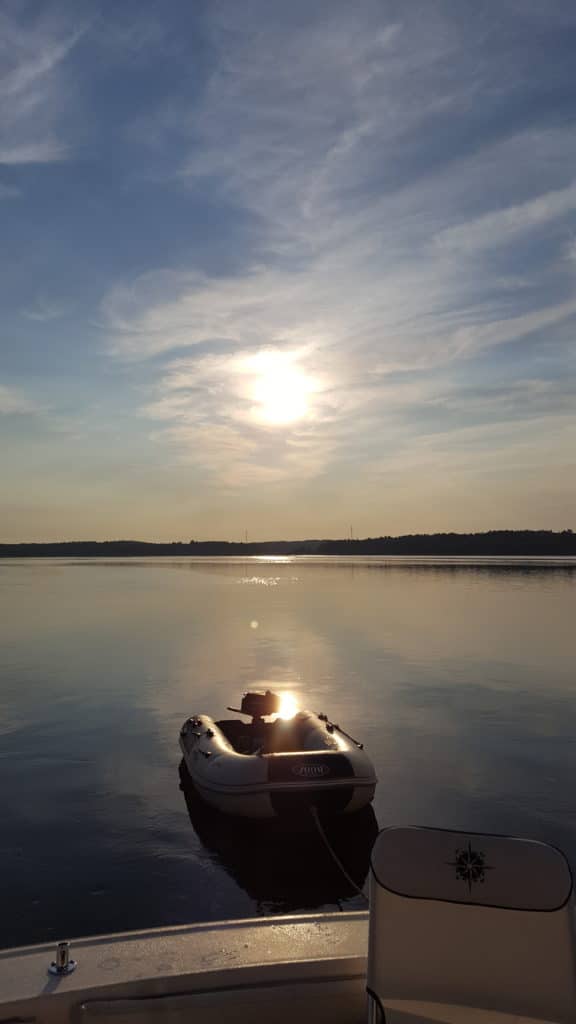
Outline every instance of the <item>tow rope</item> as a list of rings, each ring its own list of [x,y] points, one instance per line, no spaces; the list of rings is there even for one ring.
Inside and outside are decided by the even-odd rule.
[[[360,887],[356,883],[351,877],[338,857],[331,844],[320,821],[316,807],[312,804],[309,809],[318,832],[331,857],[344,877],[357,894],[361,896],[368,905],[369,901],[368,894]]]

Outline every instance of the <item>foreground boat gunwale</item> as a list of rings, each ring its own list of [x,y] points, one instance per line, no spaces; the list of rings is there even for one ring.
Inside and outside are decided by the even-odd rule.
[[[292,924],[320,923],[359,920],[364,919],[368,924],[368,910],[350,910],[348,911],[332,911],[259,916],[194,922],[174,925],[163,925],[156,927],[115,932],[90,934],[71,939],[75,949],[107,942],[134,940],[199,932],[246,928],[256,926],[264,928]],[[47,942],[0,948],[0,961],[8,956],[47,951],[52,955],[57,939]]]
[[[71,951],[79,967],[68,976],[50,977],[48,967],[55,954],[55,943],[45,943],[0,950],[0,1016],[30,1014],[46,1006],[45,1000],[63,1000],[72,1008],[88,999],[145,997],[206,990],[309,981],[324,982],[342,980],[365,986],[368,936],[368,911],[347,911],[194,923],[73,939]]]

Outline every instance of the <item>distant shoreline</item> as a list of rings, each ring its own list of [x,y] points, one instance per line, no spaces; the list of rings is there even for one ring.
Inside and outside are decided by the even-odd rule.
[[[78,541],[43,543],[0,544],[0,558],[37,557],[129,557],[185,555],[198,556],[311,555],[370,555],[491,556],[576,556],[576,533],[568,529],[563,531],[492,531],[470,534],[448,533],[404,535],[359,539],[350,539],[258,542],[202,541],[159,543],[129,540],[107,541]]]

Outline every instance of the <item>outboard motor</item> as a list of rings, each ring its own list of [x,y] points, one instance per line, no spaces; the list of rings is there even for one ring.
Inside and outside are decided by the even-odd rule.
[[[281,698],[271,690],[264,691],[249,691],[243,695],[240,709],[228,706],[228,710],[251,717],[252,721],[248,727],[251,733],[250,746],[250,753],[257,753],[265,747],[266,743],[265,735],[267,727],[263,720],[265,716],[270,716],[278,712],[281,706]]]
[[[264,692],[258,691],[247,692],[243,695],[240,712],[256,719],[271,715],[276,713],[280,710],[281,702],[281,698],[276,694],[269,690]]]

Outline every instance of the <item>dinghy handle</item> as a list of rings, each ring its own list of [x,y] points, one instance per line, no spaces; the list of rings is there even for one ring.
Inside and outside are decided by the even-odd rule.
[[[339,731],[344,736],[356,745],[360,750],[364,750],[364,744],[357,740],[344,730],[337,724],[331,722],[325,714],[321,713],[318,714],[318,718],[326,723],[327,730],[331,732],[335,729]]]

